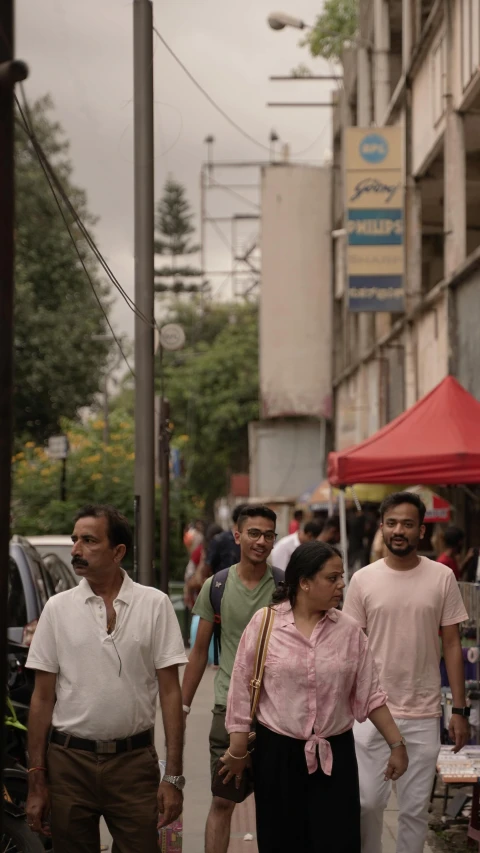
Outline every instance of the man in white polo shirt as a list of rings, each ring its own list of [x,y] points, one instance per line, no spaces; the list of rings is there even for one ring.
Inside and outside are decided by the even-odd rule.
[[[176,819],[182,811],[184,779],[182,774],[183,716],[178,667],[187,663],[179,625],[169,598],[158,590],[134,583],[120,566],[133,538],[127,520],[112,506],[91,505],[77,513],[72,540],[72,566],[82,578],[78,587],[51,597],[43,611],[31,645],[27,666],[37,671],[29,718],[29,794],[26,813],[31,829],[49,834],[48,819],[51,807],[51,832],[55,848],[69,853],[98,853],[100,848],[99,821],[103,814],[118,853],[158,853],[158,829]],[[160,696],[166,741],[166,774],[159,785],[159,768],[153,740],[157,692]]]

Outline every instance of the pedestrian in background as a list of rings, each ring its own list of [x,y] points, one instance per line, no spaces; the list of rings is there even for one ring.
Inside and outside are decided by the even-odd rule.
[[[301,509],[299,509],[294,512],[293,518],[290,522],[288,531],[289,535],[293,534],[299,531],[304,520],[304,511]]]
[[[335,545],[340,542],[340,525],[338,516],[332,516],[327,518],[323,525],[320,535],[318,537],[318,541],[328,544]]]
[[[260,609],[270,603],[275,587],[275,582],[271,567],[267,563],[275,541],[276,514],[268,507],[261,505],[246,505],[237,521],[238,529],[235,534],[236,541],[240,548],[240,562],[229,569],[221,602],[221,651],[218,670],[215,681],[215,700],[210,737],[210,768],[213,782],[218,761],[228,748],[229,739],[225,726],[226,705],[231,674],[238,645],[243,632],[253,615]],[[184,711],[187,719],[197,689],[207,665],[209,648],[217,615],[212,604],[213,584],[218,583],[218,573],[206,581],[195,604],[194,611],[200,618],[195,644],[190,654],[182,685]],[[205,835],[205,853],[228,853],[231,820],[235,804],[229,800],[214,795],[207,821]]]
[[[298,531],[280,539],[274,546],[271,556],[271,564],[278,568],[285,571],[289,561],[293,553],[300,545],[310,541],[316,540],[320,535],[322,531],[322,524],[316,521],[309,521],[302,524]]]
[[[465,695],[464,668],[458,624],[468,618],[455,577],[450,568],[417,554],[425,532],[425,506],[416,493],[401,492],[387,496],[380,508],[381,525],[387,556],[356,572],[352,577],[342,612],[355,619],[368,636],[371,650],[379,671],[380,681],[388,696],[388,706],[406,742],[410,761],[408,770],[396,786],[399,811],[397,853],[422,853],[428,827],[428,807],[440,745],[441,694],[439,630],[442,638],[443,654],[453,697],[453,710],[449,732],[457,752],[467,743],[469,731]],[[362,853],[381,853],[383,816],[391,791],[391,783],[382,779],[380,774],[389,751],[371,721],[355,725],[354,732],[359,769],[362,812]]]
[[[232,524],[231,529],[220,533],[210,541],[206,556],[205,579],[214,574],[239,562],[240,558],[240,549],[236,540],[236,536],[238,520],[243,510],[248,505],[240,504],[234,507],[232,514]]]
[[[206,557],[210,544],[215,537],[223,532],[221,527],[216,524],[211,524],[207,529],[205,537],[205,541],[198,545],[196,549],[191,553],[190,558],[185,571],[184,580],[184,602],[187,610],[191,611],[201,588],[206,578],[209,574],[208,567],[206,563]]]
[[[378,774],[383,778],[398,780],[406,769],[408,758],[398,729],[386,705],[387,697],[381,688],[365,634],[354,620],[337,610],[344,588],[342,559],[337,549],[327,544],[312,542],[296,548],[286,569],[285,580],[273,597],[274,622],[266,653],[264,674],[256,718],[256,739],[253,754],[254,785],[259,853],[360,853],[360,805],[358,775],[352,729],[354,720],[370,719],[384,742],[388,756]],[[250,729],[250,686],[263,613],[257,613],[246,628],[238,648],[229,691],[226,724],[231,744],[223,758],[226,780],[242,774],[247,764],[247,742]]]
[[[463,530],[458,527],[452,526],[448,526],[444,534],[444,549],[437,559],[438,562],[451,568],[458,582],[461,577],[467,564],[474,555],[474,548],[470,549],[460,562],[459,557],[464,548],[465,542],[465,534]]]
[[[98,853],[100,848],[99,819],[104,817],[118,853],[158,853],[158,829],[173,822],[182,812],[184,778],[182,774],[183,720],[178,667],[187,663],[178,621],[169,598],[158,590],[135,583],[120,566],[133,541],[128,521],[112,506],[88,505],[77,514],[72,537],[72,566],[82,579],[77,587],[49,599],[38,622],[26,665],[36,671],[29,720],[29,793],[27,805],[27,822],[36,833],[45,830],[51,806],[51,831],[55,850],[67,853]],[[159,766],[153,740],[157,692],[160,698],[166,742],[166,774],[159,785]]]

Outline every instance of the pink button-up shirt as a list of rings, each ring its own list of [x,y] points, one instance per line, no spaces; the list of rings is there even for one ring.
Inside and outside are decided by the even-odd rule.
[[[278,734],[306,741],[305,750],[309,774],[317,769],[317,745],[322,769],[329,776],[332,770],[332,750],[326,738],[344,733],[352,728],[354,720],[364,722],[372,711],[386,703],[388,698],[380,687],[377,673],[365,634],[355,621],[340,611],[331,608],[315,627],[309,640],[296,629],[293,612],[286,602],[275,608],[275,619],[269,643],[257,716],[259,722]],[[239,645],[231,678],[226,718],[227,732],[246,732],[250,730],[250,683],[253,673],[256,645],[263,613],[259,611],[253,617],[244,632]]]

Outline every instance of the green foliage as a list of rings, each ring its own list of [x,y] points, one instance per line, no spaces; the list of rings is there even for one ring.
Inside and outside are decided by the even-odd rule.
[[[106,341],[92,342],[92,335],[105,334],[105,323],[36,156],[23,130],[18,127],[16,145],[16,271],[14,355],[15,359],[14,425],[16,437],[29,436],[40,441],[57,430],[62,417],[73,418],[79,407],[89,405],[97,392],[109,345]],[[72,165],[68,157],[68,147],[59,125],[50,118],[51,102],[47,97],[36,103],[31,111],[37,137],[56,170],[70,199],[85,222],[93,223],[86,206],[86,195],[71,182]],[[76,227],[72,225],[79,249],[85,259],[99,294],[105,303],[106,289],[99,281],[96,266],[91,259]]]
[[[99,417],[84,424],[66,420],[61,425],[69,439],[70,449],[66,470],[66,501],[60,501],[61,462],[50,460],[43,447],[29,440],[13,458],[12,531],[24,535],[71,534],[72,520],[77,510],[86,503],[112,503],[125,515],[133,527],[134,437],[134,425],[133,412],[127,412],[117,405],[109,417],[110,439],[106,446],[103,441],[104,421]],[[172,580],[183,578],[187,558],[182,539],[182,519],[192,517],[192,509],[181,492],[173,487],[171,501],[170,559]],[[160,489],[156,487],[156,520],[160,517]],[[159,526],[157,521],[155,553],[158,558],[160,552]],[[123,564],[131,568],[132,555]]]
[[[185,189],[181,183],[169,177],[165,183],[163,195],[157,206],[156,225],[157,238],[155,242],[155,254],[170,256],[170,263],[155,270],[155,284],[157,292],[173,291],[178,293],[187,290],[191,292],[200,288],[201,284],[184,285],[180,277],[197,277],[202,275],[202,271],[189,265],[177,266],[176,259],[188,255],[197,253],[200,247],[191,241],[191,237],[195,232],[190,204],[186,198]]]
[[[313,76],[313,73],[310,68],[303,63],[301,63],[297,66],[291,70],[291,76],[294,78],[309,78]]]
[[[13,458],[13,479],[12,508],[14,532],[26,535],[53,533],[60,534],[71,532],[72,517],[78,508],[85,503],[112,503],[133,522],[133,500],[134,432],[133,419],[127,414],[118,410],[112,414],[110,421],[110,441],[108,445],[103,444],[103,419],[90,420],[86,425],[72,421],[64,421],[61,426],[69,439],[70,449],[66,470],[66,502],[60,501],[61,462],[49,459],[43,447],[29,440]]]
[[[185,470],[185,494],[199,510],[204,509],[207,515],[211,514],[214,501],[228,491],[230,474],[248,471],[248,423],[258,418],[258,310],[256,305],[212,304],[202,309],[198,302],[187,306],[180,304],[171,309],[169,320],[183,324],[187,337],[187,346],[183,351],[164,354],[164,376],[165,394],[170,401],[172,422],[174,426],[172,444],[182,451]]]
[[[337,61],[341,59],[344,42],[351,41],[354,37],[357,29],[358,15],[358,0],[325,0],[323,11],[317,18],[315,25],[307,34],[304,40],[301,44],[308,47],[313,57],[319,56],[325,59]]]

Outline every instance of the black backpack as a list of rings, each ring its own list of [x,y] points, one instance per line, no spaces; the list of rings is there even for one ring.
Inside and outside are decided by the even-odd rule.
[[[221,649],[221,604],[229,571],[231,567],[218,571],[212,578],[210,590],[210,601],[214,614],[214,628],[213,632],[214,644],[214,665],[218,666]],[[284,571],[278,568],[271,567],[275,588],[284,580]]]

